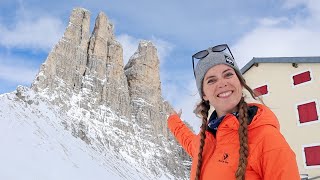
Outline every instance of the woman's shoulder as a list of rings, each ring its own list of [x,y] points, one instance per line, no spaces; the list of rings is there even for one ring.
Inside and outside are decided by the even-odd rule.
[[[264,122],[266,123],[261,123],[261,125],[254,128],[249,129],[248,136],[249,144],[251,144],[251,148],[256,150],[261,153],[284,148],[288,148],[289,146],[286,141],[284,137],[278,128],[274,123],[268,123],[268,121]],[[263,121],[265,120],[260,120]]]
[[[278,120],[276,116],[271,110],[271,109],[266,106],[262,104],[254,103],[249,103],[248,106],[251,107],[257,107],[256,111],[253,118],[252,119],[250,124],[248,127],[249,130],[257,128],[262,126],[274,128],[279,131],[280,129],[280,125]]]
[[[256,113],[252,120],[252,121],[248,127],[248,132],[249,130],[248,137],[249,141],[253,144],[264,147],[263,149],[266,150],[270,148],[276,148],[282,146],[283,142],[285,142],[285,140],[283,136],[280,131],[280,125],[278,120],[274,113],[266,106],[262,104],[252,103],[250,103],[249,106],[255,106],[258,108]]]

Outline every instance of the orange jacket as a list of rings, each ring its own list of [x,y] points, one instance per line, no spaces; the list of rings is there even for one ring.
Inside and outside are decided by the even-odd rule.
[[[249,106],[257,106],[258,110],[248,127],[248,139],[249,149],[248,162],[245,177],[246,180],[299,180],[300,178],[294,152],[291,149],[285,139],[280,132],[280,126],[276,117],[272,111],[264,105],[251,103]],[[207,131],[204,147],[200,179],[205,180],[230,180],[235,179],[235,173],[238,167],[240,143],[239,145],[238,132],[239,122],[235,116],[231,114],[227,114],[219,126],[215,138],[211,132]],[[171,115],[168,119],[168,127],[181,145],[192,158],[192,163],[190,179],[195,179],[196,170],[200,140],[200,135],[195,135],[181,120],[178,115]]]

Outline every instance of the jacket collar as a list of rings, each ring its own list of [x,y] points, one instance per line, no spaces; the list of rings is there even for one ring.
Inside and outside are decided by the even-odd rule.
[[[214,111],[211,115],[208,122],[208,128],[207,126],[208,131],[209,131],[215,135],[216,135],[216,130],[217,132],[218,127],[223,120],[226,116],[226,115],[223,116],[218,118],[217,115],[216,111]],[[253,118],[256,114],[258,109],[258,107],[253,105],[248,107],[248,124],[250,124]],[[230,115],[235,116],[238,120],[239,116],[239,113],[237,112],[232,112],[234,113],[230,113]]]

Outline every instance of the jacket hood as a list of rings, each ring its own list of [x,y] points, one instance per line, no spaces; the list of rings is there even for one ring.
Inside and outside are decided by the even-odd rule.
[[[280,125],[277,118],[273,112],[266,106],[262,104],[254,103],[248,103],[248,106],[257,106],[258,108],[256,115],[253,118],[251,122],[248,127],[248,130],[256,128],[260,126],[268,125],[273,126],[277,129],[280,130]]]

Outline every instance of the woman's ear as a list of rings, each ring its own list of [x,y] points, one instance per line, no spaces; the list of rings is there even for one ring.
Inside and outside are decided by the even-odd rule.
[[[209,101],[209,100],[205,94],[203,92],[203,97],[202,97],[204,101]]]

